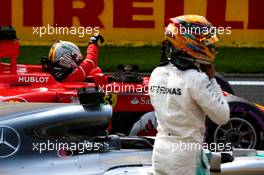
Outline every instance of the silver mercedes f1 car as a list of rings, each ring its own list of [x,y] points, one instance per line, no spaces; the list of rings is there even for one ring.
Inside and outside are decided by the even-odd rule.
[[[80,175],[144,175],[151,174],[151,165],[152,145],[153,141],[149,138],[139,137],[127,137],[115,135],[108,135],[106,131],[112,115],[112,110],[111,106],[103,104],[89,104],[85,105],[63,104],[52,104],[8,103],[0,103],[0,174],[3,175],[45,175],[71,174]],[[264,174],[264,154],[253,150],[235,150],[231,153],[210,153],[210,161],[212,174],[238,174],[249,175]]]

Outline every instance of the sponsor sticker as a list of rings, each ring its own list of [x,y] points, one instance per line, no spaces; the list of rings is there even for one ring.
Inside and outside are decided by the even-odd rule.
[[[130,102],[132,103],[130,104],[137,105],[137,104],[144,105],[150,105],[151,103],[149,97],[144,97],[144,96],[139,98],[137,97],[133,97]]]
[[[115,106],[117,102],[117,94],[113,93],[109,93],[107,94],[106,94],[104,98],[105,102],[109,104],[113,107],[115,107]]]
[[[21,83],[47,83],[49,78],[50,77],[42,76],[44,77],[26,76],[22,76],[18,77],[18,82]]]

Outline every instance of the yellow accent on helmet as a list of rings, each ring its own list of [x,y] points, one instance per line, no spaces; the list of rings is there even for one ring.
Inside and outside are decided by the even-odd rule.
[[[57,41],[51,48],[49,52],[49,59],[52,60],[50,61],[54,63],[55,61],[55,57],[56,49],[58,48],[58,44],[56,44],[60,42],[61,41]]]
[[[167,25],[165,33],[166,37],[171,43],[174,47],[182,52],[186,53],[196,60],[198,62],[204,64],[211,64],[214,60],[217,53],[216,48],[214,44],[219,41],[219,39],[216,33],[216,29],[205,17],[197,15],[184,15],[169,19],[170,23]]]

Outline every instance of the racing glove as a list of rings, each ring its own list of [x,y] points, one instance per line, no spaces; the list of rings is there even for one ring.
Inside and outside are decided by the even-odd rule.
[[[101,35],[97,35],[92,37],[91,37],[89,41],[89,44],[96,44],[97,45],[99,39],[102,45],[104,43],[104,39]]]
[[[86,57],[84,61],[91,61],[93,64],[93,68],[96,68],[98,65],[98,48],[97,44],[99,39],[102,44],[104,42],[104,38],[100,35],[95,36],[91,37],[88,45],[86,53]]]

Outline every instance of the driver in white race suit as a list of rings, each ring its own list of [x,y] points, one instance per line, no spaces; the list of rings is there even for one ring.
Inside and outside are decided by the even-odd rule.
[[[152,162],[155,175],[198,175],[209,174],[209,168],[208,161],[202,150],[202,143],[204,139],[205,127],[205,116],[208,115],[211,120],[220,125],[226,124],[229,120],[230,116],[230,111],[229,106],[223,95],[221,90],[215,79],[215,70],[213,64],[216,54],[216,49],[214,44],[219,40],[216,33],[215,27],[208,21],[204,17],[196,15],[185,15],[174,18],[171,18],[165,33],[167,39],[163,42],[162,57],[159,66],[152,72],[149,85],[150,87],[150,98],[156,114],[158,125],[157,129],[158,131],[154,145]]]

